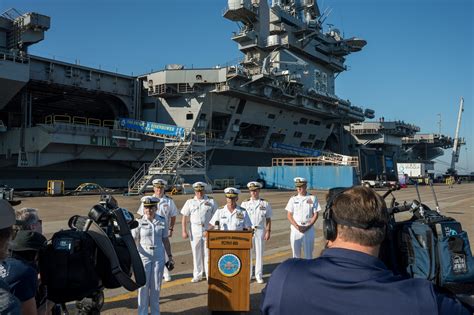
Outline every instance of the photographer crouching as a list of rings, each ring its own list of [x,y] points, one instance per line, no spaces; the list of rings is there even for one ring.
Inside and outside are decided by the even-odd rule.
[[[160,290],[165,264],[165,250],[169,260],[166,266],[170,272],[174,267],[174,262],[172,258],[170,243],[168,237],[169,234],[167,222],[165,218],[156,214],[159,199],[155,197],[150,197],[146,196],[141,199],[143,207],[144,215],[138,222],[138,227],[131,232],[137,244],[138,250],[144,266],[146,278],[146,285],[140,288],[138,292],[138,315],[144,315],[148,314],[148,308],[150,305],[151,315],[156,315],[160,314],[159,305]]]
[[[325,249],[319,258],[311,260],[289,259],[276,268],[263,292],[261,311],[266,314],[472,314],[472,311],[455,299],[438,292],[431,282],[422,279],[404,278],[393,274],[378,257],[380,246],[384,239],[388,218],[388,212],[384,201],[374,190],[364,187],[352,187],[335,193],[329,196],[324,214],[323,230],[327,241]]]

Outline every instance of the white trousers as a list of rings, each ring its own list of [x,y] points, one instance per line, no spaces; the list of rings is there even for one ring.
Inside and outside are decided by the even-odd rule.
[[[146,277],[146,285],[138,289],[138,315],[148,315],[148,307],[150,307],[151,315],[160,315],[160,310],[159,308],[160,290],[163,276],[164,260],[162,256],[161,259],[155,259],[151,260],[142,256]]]
[[[314,225],[308,230],[304,233],[299,232],[292,224],[291,226],[290,241],[292,250],[293,258],[301,258],[301,250],[303,247],[304,255],[304,259],[312,259],[312,255],[314,247],[314,237],[315,239]]]
[[[256,278],[263,278],[263,260],[264,242],[264,238],[265,230],[262,226],[257,229],[255,229],[253,237],[253,248],[250,250],[251,256],[250,262],[251,266],[250,273],[250,277],[252,277],[253,271],[252,267],[253,263],[253,257],[255,256],[256,261],[255,262],[255,273],[254,273]]]
[[[193,258],[193,278],[203,278],[205,272],[206,277],[208,277],[208,268],[209,252],[207,247],[206,240],[202,233],[202,227],[199,225],[192,226],[190,236],[191,246]]]

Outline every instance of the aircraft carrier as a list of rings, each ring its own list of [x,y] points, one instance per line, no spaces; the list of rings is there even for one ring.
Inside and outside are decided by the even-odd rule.
[[[239,184],[257,176],[257,166],[270,166],[272,157],[327,152],[354,156],[366,148],[377,146],[383,150],[389,149],[402,156],[402,139],[415,137],[418,127],[400,122],[373,122],[380,127],[373,128],[364,120],[376,117],[374,110],[357,106],[336,96],[336,75],[346,70],[346,57],[363,49],[367,41],[356,37],[344,38],[336,28],[323,29],[326,12],[321,12],[315,0],[275,0],[271,2],[255,0],[229,0],[223,17],[240,25],[232,37],[244,57],[238,63],[222,67],[187,69],[178,64],[169,65],[163,70],[138,76],[130,76],[28,54],[28,47],[42,40],[51,23],[50,17],[37,13],[21,13],[12,9],[0,15],[0,182],[18,188],[44,188],[48,179],[63,179],[68,187],[90,181],[113,187],[127,186],[139,193],[155,174],[176,174],[177,167],[186,175],[211,179],[232,178]],[[441,147],[449,147],[451,139]]]

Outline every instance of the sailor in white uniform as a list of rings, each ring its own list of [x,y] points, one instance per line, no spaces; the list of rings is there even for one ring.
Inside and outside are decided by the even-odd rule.
[[[226,205],[222,208],[218,209],[214,214],[210,221],[209,229],[215,229],[235,231],[250,230],[252,226],[250,219],[246,210],[241,207],[237,205],[238,196],[241,192],[237,188],[229,187],[224,190],[226,201]]]
[[[294,258],[301,258],[301,249],[303,246],[304,256],[307,259],[311,259],[314,246],[314,242],[315,234],[313,226],[318,217],[318,212],[322,210],[316,197],[307,192],[307,179],[300,177],[295,177],[294,181],[296,188],[297,194],[290,198],[286,207],[287,213],[287,217],[291,224],[290,242]]]
[[[160,314],[159,306],[160,290],[165,260],[165,252],[171,264],[174,264],[171,253],[170,243],[168,237],[168,226],[165,218],[156,213],[159,198],[146,196],[141,199],[143,206],[144,216],[138,220],[138,227],[132,230],[132,234],[137,244],[137,248],[143,263],[146,276],[146,285],[138,289],[138,315],[144,315],[148,314],[148,307],[150,306],[151,315],[156,315]]]
[[[213,198],[206,195],[205,193],[206,183],[202,182],[195,182],[193,186],[195,193],[194,198],[188,199],[185,203],[181,211],[182,217],[182,235],[184,239],[190,238],[193,257],[193,277],[191,281],[193,283],[201,281],[205,272],[207,278],[208,276],[208,264],[209,254],[206,242],[206,231],[210,220],[217,208],[217,205]],[[187,223],[190,222],[190,229],[188,229]]]
[[[167,181],[163,179],[155,179],[152,181],[154,193],[152,196],[158,198],[159,202],[157,206],[157,214],[164,217],[167,221],[168,229],[169,233],[169,237],[172,237],[178,211],[173,199],[165,194],[165,189],[167,185]],[[171,281],[171,276],[169,270],[165,267],[163,277],[164,281],[167,282]],[[143,205],[140,206],[137,213],[142,216],[143,214]]]
[[[263,283],[263,273],[262,269],[263,265],[263,261],[264,241],[270,240],[272,209],[270,204],[259,196],[260,190],[262,188],[262,184],[253,180],[247,184],[250,194],[250,198],[243,202],[242,201],[241,207],[246,209],[251,221],[254,230],[253,239],[253,249],[251,249],[251,263],[255,254],[256,259],[255,268],[255,276],[257,283]],[[251,278],[252,276],[252,267],[251,269]]]

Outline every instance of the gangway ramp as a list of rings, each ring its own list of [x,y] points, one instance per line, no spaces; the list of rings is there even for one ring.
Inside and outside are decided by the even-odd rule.
[[[117,120],[116,129],[126,130],[127,131],[160,139],[164,141],[164,147],[152,162],[143,164],[128,182],[128,195],[140,195],[152,181],[156,177],[165,177],[170,178],[170,185],[174,186],[182,176],[189,175],[201,175],[205,177],[206,171],[206,137],[204,133],[197,133],[192,130],[188,131],[181,127],[144,121],[128,118],[121,118]]]

